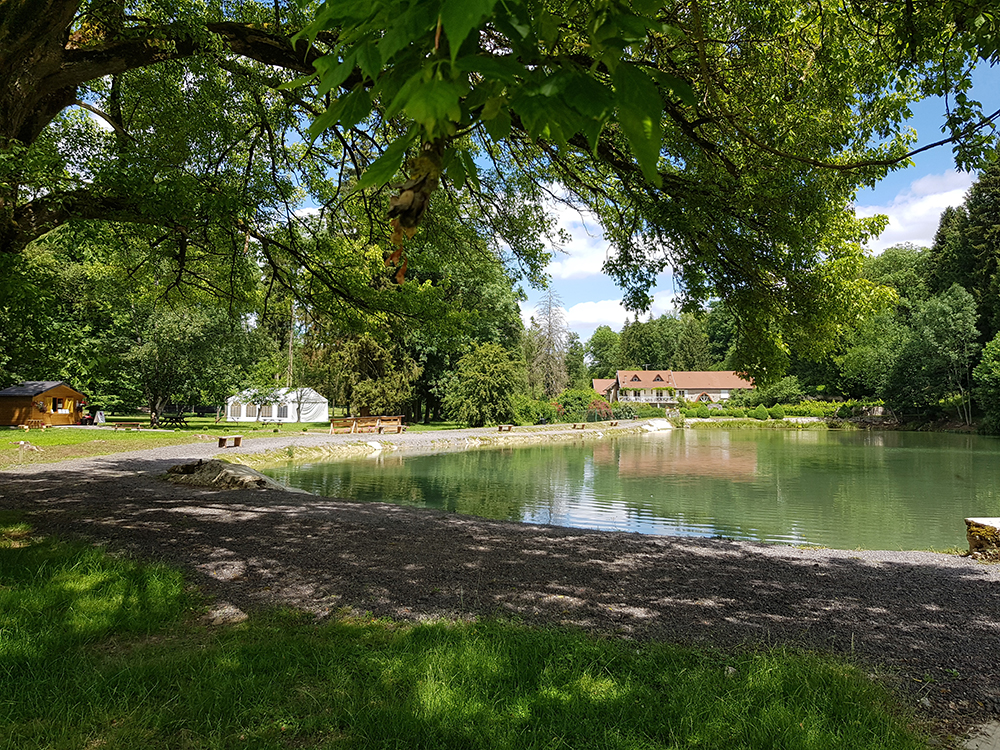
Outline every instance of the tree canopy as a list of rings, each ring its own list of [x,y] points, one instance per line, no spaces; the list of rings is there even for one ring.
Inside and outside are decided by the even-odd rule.
[[[52,232],[96,221],[142,237],[141,262],[165,264],[165,291],[186,286],[231,296],[244,270],[267,267],[269,280],[330,309],[376,311],[376,318],[432,316],[446,303],[441,278],[409,276],[417,226],[442,269],[487,255],[505,262],[508,273],[539,281],[546,259],[541,199],[556,182],[598,214],[614,247],[605,268],[624,287],[629,308],[643,309],[656,274],[671,267],[689,304],[721,296],[734,317],[733,363],[763,380],[781,374],[791,348],[818,355],[828,352],[843,325],[890,299],[859,277],[862,241],[880,228],[879,219],[857,219],[850,207],[856,190],[906,162],[914,137],[905,124],[913,100],[948,93],[948,137],[961,167],[978,167],[993,148],[992,115],[968,94],[973,62],[998,59],[997,18],[988,0],[917,0],[899,5],[790,0],[713,2],[470,0],[344,0],[324,3],[203,0],[8,0],[0,11],[0,253],[17,254]],[[477,237],[471,245],[433,238],[438,216],[446,214]]]

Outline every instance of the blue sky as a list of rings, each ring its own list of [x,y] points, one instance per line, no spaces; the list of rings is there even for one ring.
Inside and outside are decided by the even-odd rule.
[[[895,244],[910,242],[926,246],[931,245],[943,208],[961,204],[975,175],[956,171],[949,146],[929,150],[914,157],[914,165],[891,174],[874,188],[858,192],[854,210],[860,215],[887,214],[890,226],[868,247],[875,253]],[[620,331],[626,317],[634,318],[620,306],[621,292],[600,270],[609,247],[596,220],[561,206],[556,212],[560,224],[572,237],[548,267],[552,286],[563,301],[568,327],[586,341],[598,325],[605,325]],[[941,140],[944,105],[940,100],[927,100],[912,107],[914,114],[910,124],[919,134],[915,148]],[[987,113],[1000,107],[1000,68],[977,70],[972,97],[982,102]],[[663,274],[655,291],[652,313],[657,316],[672,309],[673,288],[669,274]],[[541,295],[541,290],[525,289],[529,299],[521,304],[522,316],[527,324]]]

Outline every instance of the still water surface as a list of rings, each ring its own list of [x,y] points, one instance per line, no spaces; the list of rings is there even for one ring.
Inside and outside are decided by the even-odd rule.
[[[923,433],[766,430],[721,431],[676,430],[593,442],[562,443],[422,455],[391,453],[353,460],[272,466],[264,471],[284,484],[326,496],[414,505],[491,518],[583,528],[692,536],[713,536],[848,549],[940,549],[965,546],[965,516],[1000,516],[1000,441],[979,436]]]

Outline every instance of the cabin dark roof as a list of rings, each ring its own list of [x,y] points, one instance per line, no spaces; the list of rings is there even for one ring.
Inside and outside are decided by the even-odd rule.
[[[15,397],[20,396],[36,396],[58,386],[63,385],[69,386],[62,381],[26,381],[16,386],[12,386],[5,389],[0,390],[0,397],[5,396]]]

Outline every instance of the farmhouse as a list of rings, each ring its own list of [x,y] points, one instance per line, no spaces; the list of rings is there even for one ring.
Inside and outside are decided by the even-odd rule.
[[[718,371],[624,370],[618,371],[610,386],[604,385],[609,381],[602,381],[603,391],[611,401],[647,403],[664,406],[675,403],[681,399],[691,402],[717,402],[727,400],[735,390],[752,388],[753,384],[733,371]],[[595,379],[595,391],[599,384]]]
[[[61,381],[29,381],[0,390],[0,425],[50,426],[75,424],[80,421],[86,401],[86,396]]]
[[[277,388],[265,394],[243,392],[227,399],[226,410],[226,422],[327,422],[329,418],[329,409],[328,400],[312,388]]]

